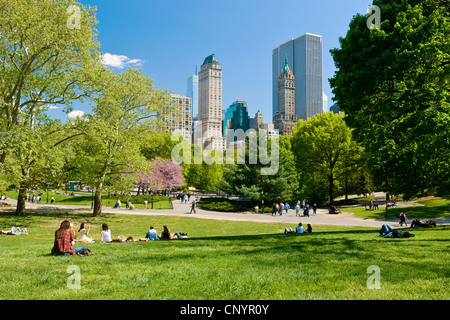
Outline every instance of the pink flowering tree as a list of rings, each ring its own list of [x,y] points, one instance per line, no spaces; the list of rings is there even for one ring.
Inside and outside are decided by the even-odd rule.
[[[183,169],[181,165],[175,163],[169,159],[162,159],[158,157],[150,161],[151,167],[148,172],[142,172],[138,173],[139,180],[138,181],[138,185],[139,190],[153,190],[158,191],[162,190],[171,189],[175,187],[180,187],[184,185]]]

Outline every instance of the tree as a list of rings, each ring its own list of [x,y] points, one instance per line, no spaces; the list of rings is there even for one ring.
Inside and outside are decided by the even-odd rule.
[[[312,190],[320,195],[325,194],[326,187],[328,191],[329,205],[333,205],[334,197],[339,179],[344,175],[349,165],[356,166],[361,155],[362,149],[352,138],[352,134],[351,129],[347,127],[342,114],[329,113],[318,114],[307,120],[301,120],[295,125],[293,130],[292,147],[294,153],[296,166],[297,170],[302,174],[302,183],[306,193],[312,201],[320,203],[322,199],[309,191]]]
[[[0,2],[0,127],[2,134],[0,156],[0,170],[19,173],[17,179],[19,194],[16,214],[25,215],[25,201],[26,189],[33,181],[37,172],[43,172],[42,161],[56,152],[49,153],[50,147],[58,144],[59,136],[64,141],[70,137],[59,134],[64,127],[53,128],[45,114],[50,105],[63,104],[70,110],[71,103],[89,95],[94,87],[98,72],[101,68],[100,55],[97,50],[99,45],[96,39],[94,9],[85,7],[75,1],[27,0],[6,0]],[[72,5],[80,9],[75,18],[79,23],[76,29],[69,28],[68,25],[71,15],[67,8]],[[56,168],[58,161],[53,159],[54,163],[50,167]],[[12,157],[8,162],[7,157]]]
[[[254,133],[255,137],[249,134],[247,138],[247,148],[245,148],[244,161],[237,161],[233,164],[228,164],[224,166],[224,175],[221,184],[221,189],[226,192],[244,198],[249,198],[255,201],[263,201],[266,203],[291,200],[298,187],[298,181],[289,137],[280,136],[278,139],[269,140],[267,153],[269,158],[272,156],[272,152],[278,152],[278,169],[271,174],[266,175],[261,172],[266,166],[262,160],[266,151],[265,146],[260,144],[260,137],[258,133]],[[257,140],[257,147],[253,149],[249,146],[251,139]],[[250,163],[253,157],[256,163]]]
[[[150,161],[150,166],[149,171],[143,172],[138,172],[139,180],[137,185],[139,190],[145,191],[146,189],[157,190],[157,191],[162,190],[171,189],[175,187],[180,187],[184,185],[183,169],[182,166],[176,163],[169,159],[163,159],[156,157],[155,159]]]
[[[443,195],[450,194],[450,108],[448,91],[450,75],[450,31],[448,1],[442,0],[420,0],[406,1],[376,0],[372,3],[380,7],[382,21],[379,29],[375,28],[371,30],[366,27],[367,15],[357,15],[352,19],[349,30],[344,38],[340,38],[340,48],[330,50],[338,70],[330,83],[340,110],[346,113],[345,121],[354,131],[355,139],[362,144],[369,155],[368,164],[376,185],[393,194],[402,194],[405,199],[430,191],[436,191]]]
[[[152,79],[145,76],[138,69],[129,69],[121,74],[116,74],[111,71],[106,72],[101,90],[93,99],[93,114],[75,120],[78,131],[84,135],[84,142],[78,151],[77,160],[84,181],[92,183],[95,187],[93,216],[102,215],[102,203],[101,199],[105,184],[121,183],[123,189],[125,178],[130,185],[137,182],[137,173],[148,169],[148,162],[141,152],[143,139],[150,131],[155,129],[155,118],[158,111],[171,103],[168,93],[154,87]],[[130,176],[135,176],[134,180],[130,182]]]

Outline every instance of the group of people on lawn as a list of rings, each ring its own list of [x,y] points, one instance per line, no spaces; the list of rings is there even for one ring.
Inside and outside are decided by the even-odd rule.
[[[79,253],[86,249],[84,245],[74,246],[77,243],[84,243],[84,244],[96,242],[92,237],[89,237],[90,225],[83,222],[78,231],[78,237],[75,237],[75,233],[73,228],[73,224],[66,220],[64,220],[61,224],[59,229],[55,233],[54,245],[51,251],[52,254],[57,255],[74,255]],[[163,230],[160,236],[158,236],[156,230],[151,226],[149,231],[146,233],[145,238],[140,238],[139,241],[159,240],[179,238],[187,238],[187,234],[183,233],[176,233],[172,235],[166,225],[164,225]],[[100,235],[100,243],[121,242],[137,242],[131,237],[118,236],[114,240],[111,235],[111,231],[106,223],[103,223]]]

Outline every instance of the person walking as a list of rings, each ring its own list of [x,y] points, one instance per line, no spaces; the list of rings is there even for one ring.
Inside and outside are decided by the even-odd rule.
[[[197,202],[194,198],[194,201],[192,202],[190,214],[194,213],[194,214],[198,213],[196,211]]]
[[[400,221],[399,225],[400,223],[400,226],[402,226],[404,222],[405,226],[407,226],[407,220],[408,220],[405,212],[401,211],[400,216],[399,214]]]

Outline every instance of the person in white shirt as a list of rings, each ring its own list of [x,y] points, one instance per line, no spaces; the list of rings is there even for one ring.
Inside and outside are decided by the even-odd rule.
[[[101,242],[112,242],[111,233],[111,232],[108,227],[107,224],[103,224],[102,226],[101,235]]]

